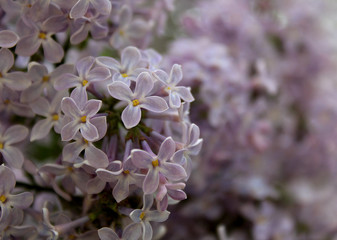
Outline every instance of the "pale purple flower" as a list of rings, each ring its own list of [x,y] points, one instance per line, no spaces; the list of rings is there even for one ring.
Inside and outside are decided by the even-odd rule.
[[[192,169],[192,161],[190,155],[195,156],[200,152],[202,145],[203,141],[204,140],[200,138],[200,130],[198,126],[194,124],[190,124],[190,125],[187,124],[182,127],[184,127],[183,134],[183,139],[184,143],[180,145],[181,149],[176,152],[172,158],[173,161],[182,165],[185,169],[188,177],[190,176]]]
[[[111,170],[107,169],[97,169],[96,172],[99,178],[106,182],[115,182],[117,179],[117,182],[113,189],[113,195],[117,202],[121,201],[128,197],[129,193],[129,186],[135,184],[140,186],[145,176],[135,172],[138,169],[133,165],[130,159],[126,159],[123,163],[119,161],[115,161],[110,164],[111,165],[113,164],[114,166],[110,166]]]
[[[103,168],[108,166],[109,161],[106,154],[100,149],[94,146],[93,142],[87,140],[82,137],[80,133],[76,133],[74,138],[75,142],[71,142],[64,146],[62,153],[63,161],[68,162],[74,163],[74,162],[82,151],[84,150],[84,161],[80,164],[86,164],[95,168],[103,167]],[[98,131],[99,137],[96,141],[97,141],[104,137],[107,129],[106,130],[107,125],[105,123],[105,117],[97,117],[90,120],[96,126]]]
[[[56,63],[61,61],[64,55],[64,51],[62,46],[51,37],[56,33],[65,30],[67,23],[60,21],[55,21],[49,22],[47,18],[41,25],[35,25],[25,26],[29,29],[29,33],[25,34],[19,41],[16,46],[15,53],[21,56],[31,56],[38,51],[38,50],[42,44],[44,53],[45,59],[53,63]]]
[[[26,209],[32,204],[33,200],[33,194],[29,192],[25,192],[14,195],[11,194],[15,186],[16,182],[15,176],[11,169],[5,166],[1,165],[0,168],[0,207],[1,211],[0,224],[0,231],[10,225],[15,225],[20,224],[23,219],[23,214],[22,209]]]
[[[42,166],[39,170],[39,172],[46,182],[50,184],[54,188],[55,192],[67,200],[71,201],[71,196],[68,194],[73,194],[76,190],[76,188],[80,189],[84,193],[86,193],[86,185],[90,178],[88,174],[83,169],[75,167],[73,163],[63,162],[63,165],[57,164],[46,164]],[[55,179],[56,176],[62,180],[61,183],[66,192],[63,191],[58,185]]]
[[[20,93],[4,86],[3,90],[0,94],[0,110],[1,114],[4,114],[2,116],[14,114],[25,117],[32,117],[35,115],[29,106],[20,102]]]
[[[187,102],[191,102],[195,100],[194,99],[191,93],[189,88],[182,86],[176,86],[182,79],[182,70],[180,65],[176,64],[174,64],[172,68],[169,76],[163,71],[162,70],[158,70],[154,72],[154,76],[164,84],[164,90],[169,96],[169,104],[171,108],[179,108],[181,105],[181,99],[182,99]]]
[[[103,16],[96,12],[96,13],[93,12],[89,10],[84,16],[76,19],[74,24],[76,27],[76,31],[71,35],[70,42],[73,44],[78,44],[82,42],[86,39],[87,39],[89,32],[91,33],[91,37],[94,39],[101,39],[107,36],[108,34],[108,27],[103,24],[103,21],[106,20]]]
[[[111,11],[111,4],[110,0],[78,0],[74,6],[72,8],[70,12],[70,17],[76,19],[84,16],[87,12],[89,8],[89,6],[91,6],[99,13],[103,15],[109,15]]]
[[[61,108],[67,118],[68,117],[71,121],[64,126],[63,126],[61,131],[62,141],[68,141],[74,138],[79,129],[81,133],[84,138],[89,141],[96,141],[99,137],[98,131],[96,126],[91,123],[92,118],[96,115],[100,108],[102,103],[100,100],[96,100],[92,99],[86,102],[82,110],[79,108],[77,103],[70,97],[67,97],[62,100],[61,104]]]
[[[10,48],[16,45],[19,40],[19,36],[14,32],[10,30],[4,30],[0,31],[0,47],[5,48]]]
[[[33,111],[37,114],[46,118],[38,121],[37,121],[33,127],[31,132],[30,141],[40,140],[48,135],[52,127],[54,127],[55,132],[60,133],[63,122],[63,117],[61,114],[61,100],[68,95],[67,92],[58,92],[50,103],[46,98],[40,97],[35,101],[30,104]]]
[[[2,155],[6,163],[7,164],[11,167],[16,168],[21,168],[23,164],[24,160],[24,157],[20,149],[12,145],[19,142],[23,141],[27,136],[29,132],[27,128],[21,125],[14,125],[8,128],[4,125],[0,123],[0,152]]]
[[[47,67],[43,65],[36,62],[31,62],[28,66],[28,75],[32,81],[32,85],[21,93],[21,97],[20,100],[25,103],[27,102],[31,102],[35,100],[41,96],[50,97],[55,94],[54,83],[61,74],[73,72],[73,65],[69,64],[63,64],[53,70],[52,72],[48,73]]]
[[[111,37],[109,41],[112,46],[117,49],[131,45],[137,40],[139,40],[144,37],[151,27],[150,23],[145,21],[141,19],[136,19],[132,20],[132,10],[128,5],[124,5],[121,9],[118,16],[119,17],[118,28],[114,32]]]
[[[114,82],[108,86],[109,93],[115,98],[120,100],[126,103],[127,107],[123,110],[122,115],[122,120],[126,128],[129,129],[135,126],[140,122],[141,118],[141,108],[154,112],[163,112],[168,109],[167,103],[163,98],[156,96],[147,96],[152,89],[154,84],[152,79],[149,73],[143,72],[138,76],[136,80],[136,84],[134,92],[123,82]]]
[[[125,227],[121,238],[110,228],[104,227],[98,230],[98,234],[100,238],[100,240],[138,240],[140,237],[142,233],[141,226],[139,223],[132,223]]]
[[[133,164],[137,167],[141,169],[149,169],[143,183],[143,190],[145,194],[149,194],[154,193],[157,189],[159,185],[160,174],[164,175],[168,179],[173,181],[177,181],[182,179],[187,176],[185,171],[183,167],[176,163],[168,162],[175,152],[176,146],[174,141],[171,137],[167,137],[161,145],[159,150],[158,155],[141,150],[137,149],[132,150],[131,157]]]
[[[76,63],[76,69],[78,73],[78,76],[71,73],[67,73],[63,74],[55,81],[54,85],[55,89],[60,90],[68,89],[76,86],[72,94],[78,95],[80,99],[84,99],[88,98],[84,95],[87,95],[86,90],[92,84],[99,81],[103,81],[110,77],[110,72],[107,68],[103,67],[93,67],[95,61],[94,57],[90,56],[83,58]]]
[[[167,220],[169,216],[170,212],[166,211],[150,210],[153,204],[153,199],[154,201],[152,194],[150,195],[145,195],[144,193],[143,200],[143,208],[134,210],[130,213],[130,218],[136,223],[141,223],[142,227],[142,233],[143,231],[142,238],[144,240],[148,240],[152,239],[153,232],[151,224],[149,223],[150,221],[157,222],[163,222]]]
[[[160,177],[158,191],[157,189],[156,195],[157,209],[161,211],[163,211],[167,209],[168,203],[168,196],[177,201],[180,201],[186,199],[187,197],[186,193],[182,190],[185,188],[186,184],[184,183],[172,183],[168,182],[166,178],[162,175]]]
[[[142,72],[147,71],[144,67],[141,60],[141,54],[139,50],[135,47],[128,47],[123,49],[121,53],[121,61],[120,63],[113,58],[104,56],[98,57],[96,59],[97,64],[101,65],[110,69],[114,72],[113,79],[115,81],[120,81],[126,83],[130,87],[130,80],[135,81],[138,75]]]
[[[21,91],[27,88],[31,85],[31,83],[30,79],[27,79],[26,75],[22,72],[10,72],[9,74],[9,71],[12,67],[14,64],[14,57],[12,53],[8,49],[2,48],[0,51],[0,59],[2,59],[0,65],[0,94],[3,90],[4,86],[5,86],[15,91]]]

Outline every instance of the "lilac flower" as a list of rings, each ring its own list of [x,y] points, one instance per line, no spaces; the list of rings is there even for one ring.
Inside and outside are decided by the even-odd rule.
[[[20,100],[23,102],[31,102],[37,99],[42,94],[46,97],[50,97],[55,94],[54,83],[61,74],[73,72],[73,66],[69,64],[63,64],[56,68],[50,73],[48,73],[47,67],[36,62],[31,62],[28,66],[28,75],[33,81],[31,86],[22,92]]]
[[[143,232],[142,237],[143,240],[148,240],[152,239],[153,232],[151,224],[149,223],[150,221],[159,222],[163,222],[167,220],[169,216],[170,213],[168,211],[164,211],[160,212],[161,211],[155,210],[151,211],[150,208],[152,207],[153,203],[153,196],[151,195],[144,195],[143,198],[143,208],[134,210],[130,213],[130,218],[136,223],[141,223]]]
[[[111,45],[112,46],[117,49],[131,45],[131,43],[144,37],[146,33],[150,30],[151,25],[147,22],[141,19],[138,19],[132,20],[132,11],[130,7],[126,5],[124,5],[121,9],[118,16],[119,16],[118,28],[115,30],[111,37],[109,41]]]
[[[54,21],[50,22],[47,18],[40,26],[35,25],[31,25],[24,27],[29,29],[29,33],[22,37],[17,44],[15,52],[19,55],[24,56],[31,56],[38,51],[38,50],[42,44],[44,53],[45,59],[53,63],[60,62],[64,55],[64,51],[61,45],[52,38],[54,34],[65,29],[67,23],[60,21]]]
[[[19,125],[14,125],[8,128],[7,129],[4,125],[0,123],[0,152],[4,158],[5,162],[11,167],[17,168],[21,168],[22,166],[24,161],[24,157],[22,153],[19,149],[19,148],[12,146],[14,144],[20,142],[26,138],[29,132],[27,128],[23,126]]]
[[[2,48],[0,51],[0,57],[2,60],[0,66],[0,94],[5,86],[15,91],[21,91],[29,87],[31,84],[30,80],[26,78],[25,74],[21,72],[14,72],[8,73],[8,72],[12,67],[14,64],[14,57],[12,53],[7,49]]]
[[[25,117],[32,117],[35,115],[34,113],[29,106],[20,102],[20,96],[19,92],[15,91],[4,86],[4,87],[0,95],[0,111],[3,117],[4,116],[14,114]]]
[[[101,106],[102,102],[99,100],[94,100],[94,99],[87,101],[82,109],[80,109],[74,100],[68,96],[62,100],[61,104],[61,108],[67,118],[69,116],[70,122],[63,126],[61,131],[62,141],[68,141],[74,138],[79,129],[83,137],[89,141],[94,141],[99,138],[97,127],[92,124],[91,120],[96,114],[99,110]]]
[[[104,57],[104,56],[96,58],[97,64],[104,66],[110,69],[114,72],[117,72],[113,76],[113,81],[120,81],[126,83],[130,87],[130,80],[135,81],[138,75],[143,72],[147,70],[142,66],[141,55],[140,51],[135,47],[128,47],[123,49],[121,53],[121,61],[120,63],[114,59],[110,57]]]
[[[5,48],[10,48],[15,46],[19,40],[19,36],[14,32],[9,30],[4,30],[0,31],[0,47]]]
[[[0,168],[0,207],[1,211],[0,224],[0,230],[2,230],[6,227],[13,224],[20,224],[23,219],[23,215],[22,210],[28,208],[32,204],[33,200],[33,195],[29,192],[25,192],[14,195],[11,194],[15,186],[16,182],[15,176],[11,169],[5,166],[1,165]]]
[[[37,114],[45,117],[45,119],[37,121],[33,127],[31,133],[30,141],[34,141],[46,137],[49,133],[52,127],[54,127],[55,132],[59,133],[61,131],[61,127],[63,123],[63,117],[61,114],[61,100],[68,95],[66,92],[58,92],[54,97],[50,104],[47,99],[41,97],[30,104],[33,111]]]
[[[132,223],[125,227],[124,232],[123,230],[122,238],[121,238],[110,228],[105,227],[98,230],[98,234],[101,240],[138,240],[142,233],[141,232],[141,225],[138,223]]]
[[[187,173],[187,176],[190,176],[192,169],[192,161],[190,155],[194,156],[198,154],[200,152],[202,145],[203,141],[204,140],[199,138],[200,136],[200,130],[198,126],[194,124],[190,124],[192,125],[184,125],[185,130],[184,131],[184,142],[181,147],[181,149],[176,152],[173,157],[173,161],[182,165],[183,165]]]
[[[104,16],[103,16],[98,13],[93,13],[93,12],[89,10],[84,16],[76,19],[74,25],[76,26],[77,30],[71,35],[70,42],[73,44],[78,44],[82,42],[87,38],[90,30],[91,35],[93,39],[101,39],[107,36],[108,34],[108,27],[104,25],[103,24],[103,20],[105,20]]]
[[[92,142],[87,140],[82,137],[80,133],[76,133],[74,138],[75,142],[68,143],[63,149],[62,154],[64,163],[65,162],[75,163],[73,162],[77,159],[79,155],[84,149],[84,161],[80,164],[86,164],[95,168],[103,167],[101,168],[107,167],[109,162],[106,154],[100,149],[94,146]],[[96,141],[97,141],[104,137],[106,130],[105,117],[96,117],[90,121],[96,126],[98,131],[99,137]]]
[[[147,96],[152,89],[154,84],[152,79],[149,73],[143,72],[137,77],[136,82],[136,86],[134,92],[125,84],[121,82],[114,82],[108,86],[109,93],[115,98],[120,100],[128,104],[126,108],[122,111],[122,120],[126,128],[129,129],[135,126],[140,122],[141,118],[141,108],[154,112],[163,112],[168,109],[166,101],[160,97],[156,96]]]
[[[55,81],[54,85],[55,89],[59,90],[70,89],[68,88],[77,87],[73,90],[73,94],[79,95],[80,99],[86,99],[86,89],[92,84],[99,81],[103,81],[111,76],[109,70],[103,67],[97,67],[93,68],[95,61],[94,57],[89,56],[81,59],[76,64],[76,69],[79,75],[79,76],[70,73],[66,73],[62,75]]]
[[[147,152],[143,150],[136,149],[131,151],[131,157],[133,164],[137,167],[141,169],[149,169],[143,183],[143,190],[145,194],[150,194],[155,192],[159,186],[159,182],[160,174],[164,175],[168,179],[173,181],[177,181],[182,179],[187,176],[185,171],[183,167],[178,164],[169,162],[168,161],[173,155],[175,151],[176,147],[175,143],[171,137],[167,137],[161,145],[157,156],[152,153]]]
[[[175,108],[179,108],[181,104],[181,100],[179,99],[182,99],[187,102],[191,102],[195,100],[194,99],[190,91],[190,89],[183,86],[176,86],[182,79],[182,73],[181,66],[177,64],[174,64],[172,68],[169,76],[163,71],[162,70],[158,70],[154,72],[154,76],[164,84],[164,91],[168,93],[169,95],[169,103],[170,107]]]
[[[42,166],[39,170],[39,172],[46,182],[50,184],[58,194],[70,202],[71,196],[67,193],[73,194],[76,190],[76,188],[80,189],[84,193],[86,193],[86,185],[89,179],[89,175],[81,168],[77,168],[73,165],[77,164],[67,163],[63,162],[63,165],[57,164],[53,164],[49,163]],[[66,191],[65,193],[58,185],[54,177],[57,176],[62,180],[61,184]]]
[[[136,173],[137,168],[133,166],[131,160],[129,159],[124,162],[115,161],[110,164],[115,166],[110,166],[114,171],[107,169],[97,169],[96,172],[99,178],[106,182],[113,182],[117,180],[117,184],[113,187],[113,195],[117,202],[121,201],[128,197],[129,193],[129,186],[133,184],[140,185],[144,179],[143,175]]]
[[[70,17],[76,19],[84,16],[88,10],[90,5],[92,5],[95,10],[99,13],[103,15],[109,15],[111,11],[111,2],[108,0],[78,0],[77,2],[72,8],[70,12]]]

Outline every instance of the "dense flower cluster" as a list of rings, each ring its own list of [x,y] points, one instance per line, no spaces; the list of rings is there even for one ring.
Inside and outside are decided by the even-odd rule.
[[[152,49],[145,49],[155,35],[163,34],[168,12],[173,10],[173,2],[169,0],[124,2],[108,0],[0,0],[1,30],[0,37],[0,159],[0,239],[109,239],[148,240],[163,235],[166,231],[158,224],[167,220],[169,216],[168,205],[175,204],[187,198],[184,189],[192,168],[190,156],[198,153],[202,143],[198,126],[189,121],[189,105],[194,99],[189,88],[179,84],[183,78],[181,65],[172,64],[169,74],[162,70],[161,55]]]

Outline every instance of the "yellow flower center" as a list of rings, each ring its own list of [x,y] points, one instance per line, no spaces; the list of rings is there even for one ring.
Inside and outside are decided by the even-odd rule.
[[[69,166],[68,165],[67,169],[69,172],[73,172],[73,167]]]
[[[46,34],[42,32],[40,32],[38,36],[38,38],[42,39],[46,39]]]
[[[42,81],[44,82],[48,82],[50,78],[47,74],[46,76],[43,76]]]
[[[3,204],[6,200],[7,199],[5,195],[1,195],[0,198],[0,200]]]
[[[132,99],[133,106],[138,106],[140,103],[138,99],[134,99],[133,101]]]
[[[171,89],[171,87],[167,87],[166,90],[170,91]]]
[[[122,36],[126,35],[125,34],[124,30],[120,29],[122,30],[119,30],[119,34]]]
[[[131,172],[128,170],[124,170],[123,173],[125,174],[129,174]]]
[[[5,101],[4,99],[4,104],[7,105],[10,103],[10,100],[6,99]]]
[[[156,160],[152,161],[152,166],[155,167],[159,166],[159,162],[157,158]]]
[[[0,143],[0,149],[3,149],[4,147],[4,145],[1,141]]]
[[[89,143],[87,139],[83,138],[83,140],[87,145]]]
[[[52,114],[52,120],[54,121],[58,121],[59,119],[59,118],[58,114],[54,114],[53,116]]]
[[[121,74],[123,78],[129,77],[128,76],[128,74],[126,73],[122,73],[124,74]]]
[[[141,220],[145,217],[145,212],[142,212],[139,217]]]
[[[84,123],[86,122],[86,118],[88,118],[86,116],[82,116],[80,119],[81,122]]]
[[[68,239],[70,240],[74,240],[78,238],[74,235],[72,234],[68,236]]]
[[[88,82],[87,80],[83,80],[82,83],[83,86],[85,86],[89,83]]]
[[[3,78],[3,76],[1,72],[0,73],[0,78]]]

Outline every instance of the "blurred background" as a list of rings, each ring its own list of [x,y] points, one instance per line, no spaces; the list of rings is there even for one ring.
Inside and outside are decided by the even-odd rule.
[[[167,69],[174,63],[183,65],[184,85],[191,87],[196,100],[190,106],[191,121],[199,126],[204,142],[202,152],[193,159],[193,171],[186,188],[188,199],[171,208],[171,216],[166,225],[168,229],[165,239],[241,240],[245,239],[264,240],[290,240],[294,239],[313,240],[337,239],[337,194],[336,190],[337,138],[337,107],[336,44],[337,2],[325,0],[197,0],[191,1],[176,1],[175,11],[169,16],[167,29],[154,42],[154,48],[164,52]]]

